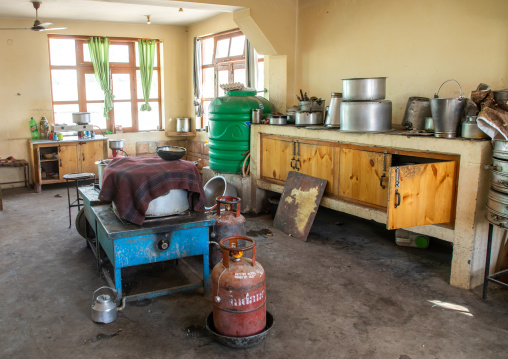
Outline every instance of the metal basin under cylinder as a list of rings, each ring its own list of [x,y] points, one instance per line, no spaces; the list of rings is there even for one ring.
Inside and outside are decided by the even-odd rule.
[[[348,132],[385,132],[391,130],[392,122],[392,102],[388,100],[384,100],[380,101],[350,102],[342,101],[340,107],[340,121],[341,131]]]
[[[183,189],[173,189],[165,194],[151,201],[145,213],[145,217],[162,217],[171,215],[185,211],[189,208],[188,191]]]

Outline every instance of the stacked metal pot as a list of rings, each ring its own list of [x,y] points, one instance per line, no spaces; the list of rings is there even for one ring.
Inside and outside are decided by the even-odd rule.
[[[386,77],[374,77],[372,78],[351,78],[342,80],[342,101],[340,105],[340,123],[341,131],[352,132],[381,132],[390,131],[392,127],[392,101],[385,100],[386,94]]]
[[[494,225],[504,228],[508,228],[508,141],[495,140],[494,144],[493,159],[493,164],[485,166],[486,169],[492,169],[492,175],[491,186],[487,203],[487,220]]]

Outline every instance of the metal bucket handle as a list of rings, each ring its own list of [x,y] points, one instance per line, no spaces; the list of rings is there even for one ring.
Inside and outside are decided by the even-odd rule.
[[[108,286],[103,286],[94,291],[93,296],[92,294],[92,298],[95,302],[96,298],[95,295],[99,290],[104,289],[108,289],[115,293],[115,297],[113,301],[114,302],[116,302],[118,293],[117,292],[116,290]]]
[[[449,79],[442,83],[438,90],[434,95],[434,98],[439,98],[439,92],[441,88],[446,82],[453,81],[459,86],[460,93],[459,100],[464,99],[464,96],[460,85],[457,81],[453,79]]]
[[[255,261],[255,249],[256,243],[253,239],[243,236],[232,236],[223,239],[219,241],[219,246],[221,247],[223,256],[223,264],[225,268],[229,268],[229,252],[243,252],[251,249],[253,250],[252,255],[252,266],[255,266],[256,262]],[[237,240],[244,240],[253,243],[249,246],[240,248],[237,247]],[[227,241],[231,241],[234,246],[226,246],[224,243]]]

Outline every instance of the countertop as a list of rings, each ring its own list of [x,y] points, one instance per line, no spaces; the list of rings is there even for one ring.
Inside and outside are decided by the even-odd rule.
[[[38,140],[28,139],[29,143],[30,141],[33,145],[46,144],[54,144],[56,145],[60,143],[84,142],[91,141],[98,141],[107,140],[108,138],[104,136],[100,135],[96,135],[95,138],[84,138],[80,139],[76,136],[64,136],[63,140],[59,140],[39,139]]]

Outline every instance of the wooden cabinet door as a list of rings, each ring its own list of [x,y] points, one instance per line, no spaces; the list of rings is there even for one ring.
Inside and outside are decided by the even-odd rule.
[[[449,223],[453,222],[455,215],[456,191],[456,161],[446,161],[413,165],[395,166],[390,169],[388,215],[387,229],[393,229],[434,224]]]
[[[94,173],[98,177],[98,166],[94,163],[100,159],[104,159],[104,146],[103,141],[87,141],[85,142],[79,142],[78,149],[79,150],[78,157],[78,168],[79,172]]]
[[[261,163],[260,168],[261,170],[260,175],[262,178],[271,179],[279,181],[285,181],[289,171],[293,170],[291,167],[292,162],[290,161],[295,157],[293,153],[294,150],[292,141],[269,137],[264,137],[263,135],[261,143]]]
[[[73,144],[60,144],[58,147],[58,157],[59,179],[63,181],[63,177],[65,174],[78,172],[77,153],[77,146],[74,142]]]
[[[387,206],[388,190],[388,175],[387,171],[390,167],[391,163],[391,154],[352,149],[342,148],[340,150],[339,177],[339,195],[348,199],[364,202],[385,208]]]
[[[333,193],[333,187],[334,183],[333,179],[334,163],[334,147],[325,145],[309,143],[298,141],[296,144],[297,160],[295,166],[297,171],[307,175],[327,180],[327,183],[325,189],[325,193]]]

